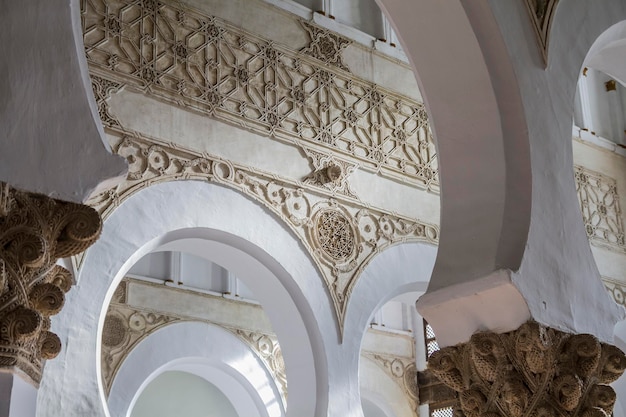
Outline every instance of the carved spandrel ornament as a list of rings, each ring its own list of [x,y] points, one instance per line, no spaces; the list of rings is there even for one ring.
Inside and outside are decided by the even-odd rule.
[[[142,189],[161,182],[190,179],[209,181],[224,185],[244,193],[265,206],[281,219],[299,237],[317,265],[331,296],[340,329],[343,329],[343,321],[350,294],[361,272],[374,256],[393,244],[412,241],[436,244],[439,231],[438,226],[413,219],[405,218],[377,208],[367,207],[352,197],[334,194],[323,188],[311,189],[301,182],[283,178],[238,164],[220,157],[188,150],[174,144],[168,144],[157,140],[130,136],[114,137],[110,128],[113,152],[128,160],[129,170],[127,179],[115,188],[92,198],[87,202],[105,218],[125,199]]]
[[[73,280],[71,273],[55,263],[60,259],[81,253],[98,239],[101,229],[101,219],[97,212],[89,206],[56,200],[42,195],[12,189],[8,184],[0,182],[0,369],[22,373],[37,387],[40,381],[45,360],[55,358],[61,350],[61,342],[58,336],[50,331],[50,317],[60,312],[63,306],[66,292],[70,290]]]
[[[107,311],[102,331],[101,350],[101,364],[103,384],[106,392],[109,393],[115,376],[123,361],[136,345],[153,332],[169,324],[180,321],[180,318],[156,312],[134,309],[123,304],[117,304],[118,299],[114,298]]]
[[[552,20],[559,0],[524,0],[528,9],[532,25],[536,35],[538,44],[545,64],[547,65],[548,55],[549,37]]]
[[[262,361],[278,385],[281,393],[281,397],[283,401],[283,405],[286,407],[288,395],[288,389],[285,364],[281,349],[276,336],[272,334],[266,334],[242,329],[230,328],[226,328],[248,344],[249,346]]]
[[[446,385],[459,393],[459,403],[455,411],[457,416],[476,417],[557,417],[601,417],[611,415],[616,398],[614,390],[608,385],[618,379],[626,368],[626,356],[617,347],[599,342],[594,336],[587,334],[572,335],[528,321],[518,329],[505,334],[485,333],[474,334],[468,343],[444,348],[432,354],[429,359],[429,369]]]

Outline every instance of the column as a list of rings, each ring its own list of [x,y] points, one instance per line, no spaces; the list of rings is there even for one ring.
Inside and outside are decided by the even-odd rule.
[[[429,368],[444,384],[458,393],[455,416],[479,417],[560,416],[602,417],[611,415],[616,399],[616,392],[608,385],[620,377],[626,367],[626,355],[615,346],[599,342],[597,338],[588,334],[569,334],[529,321],[514,331],[502,334],[483,332],[474,334],[468,342],[443,349],[432,354],[429,360]]]
[[[60,312],[64,304],[65,294],[73,284],[72,274],[66,269],[56,264],[58,259],[75,255],[83,251],[96,241],[100,233],[102,224],[99,214],[88,206],[56,200],[42,195],[19,191],[0,181],[0,382],[2,394],[0,398],[0,416],[29,416],[30,412],[20,410],[34,408],[37,388],[41,379],[45,361],[56,357],[61,349],[61,342],[58,336],[50,331],[50,317]]]

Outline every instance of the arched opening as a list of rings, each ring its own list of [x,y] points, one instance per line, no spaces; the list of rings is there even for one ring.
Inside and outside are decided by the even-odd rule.
[[[345,336],[360,342],[354,349],[359,351],[358,364],[358,381],[363,412],[366,417],[371,413],[378,413],[370,405],[374,404],[388,416],[417,416],[419,404],[417,381],[417,371],[425,361],[419,358],[419,349],[415,349],[421,341],[421,319],[415,307],[415,300],[425,292],[432,273],[437,248],[429,245],[421,244],[403,244],[390,247],[375,257],[364,270],[354,289],[353,299],[360,301],[349,304],[346,322]]]
[[[594,42],[586,56],[578,80],[574,106],[573,141],[573,155],[576,186],[582,219],[596,266],[604,285],[609,293],[608,299],[621,306],[625,306],[626,276],[625,218],[623,209],[626,205],[626,184],[624,180],[626,164],[626,83],[626,21],[622,21],[605,30]],[[612,384],[619,397],[613,410],[615,416],[623,415],[622,403],[626,389],[626,383],[622,378]],[[625,338],[625,323],[623,319],[614,326],[614,344],[622,350],[626,349]]]
[[[115,291],[107,311],[103,329],[101,352],[102,380],[111,415],[126,415],[135,409],[133,405],[149,381],[165,369],[181,369],[181,364],[213,384],[217,390],[224,390],[235,404],[240,416],[284,416],[287,404],[287,378],[281,349],[268,317],[250,289],[230,272],[216,263],[185,252],[161,251],[157,248],[140,259],[128,272]],[[194,323],[197,330],[175,332],[171,327]],[[161,342],[156,342],[152,336],[158,332],[166,332],[167,336],[159,335]],[[246,397],[252,397],[247,402],[255,406],[241,407]],[[206,327],[220,329],[208,333]],[[202,358],[206,363],[193,359]]]
[[[626,167],[626,97],[625,78],[618,78],[626,75],[622,58],[626,56],[626,20],[613,26],[600,36],[591,48],[585,60],[578,80],[574,108],[573,145],[574,165],[577,192],[585,230],[600,274],[612,289],[614,297],[619,295],[614,286],[620,287],[620,282],[626,282],[624,270],[626,259],[618,254],[623,253],[626,248],[623,208],[626,203],[626,185],[622,180]]]

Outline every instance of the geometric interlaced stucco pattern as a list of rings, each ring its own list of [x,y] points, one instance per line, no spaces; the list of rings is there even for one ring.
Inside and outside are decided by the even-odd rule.
[[[626,248],[623,223],[615,179],[611,178],[599,173],[580,166],[575,166],[575,172],[576,188],[587,234],[592,244],[612,250],[624,251]]]
[[[341,51],[349,41],[309,22],[299,22],[309,38],[308,46],[297,52],[232,26],[228,22],[181,7],[152,0],[120,2],[97,0],[83,0],[81,4],[85,45],[100,116],[105,125],[124,139],[115,144],[118,153],[128,158],[132,168],[126,183],[90,202],[105,216],[123,199],[139,188],[155,182],[183,178],[200,178],[225,183],[253,196],[276,212],[301,238],[319,266],[332,297],[341,328],[347,299],[361,270],[373,255],[389,244],[409,240],[437,241],[437,227],[364,206],[350,188],[346,178],[356,169],[365,169],[438,192],[436,157],[423,104],[351,75],[341,60]],[[106,99],[121,88],[144,92],[165,101],[299,146],[313,162],[317,171],[303,183],[279,178],[208,155],[186,152],[182,161],[194,167],[170,164],[169,157],[179,161],[182,149],[128,132],[109,113]],[[614,179],[576,166],[576,185],[585,224],[591,243],[613,250],[625,251],[623,224]],[[339,170],[338,181],[329,181],[328,168]],[[265,192],[273,188],[277,194],[269,195]],[[228,175],[219,175],[222,169],[227,169]]]
[[[92,73],[148,93],[172,103],[289,143],[312,146],[334,152],[357,163],[361,168],[438,193],[438,172],[435,148],[428,126],[427,114],[423,104],[355,76],[341,62],[341,51],[350,41],[311,23],[300,20],[301,31],[309,38],[309,44],[298,52],[276,42],[265,40],[215,17],[204,15],[179,5],[151,0],[114,1],[110,0],[83,0],[81,4],[86,54]],[[115,121],[101,109],[102,120]]]

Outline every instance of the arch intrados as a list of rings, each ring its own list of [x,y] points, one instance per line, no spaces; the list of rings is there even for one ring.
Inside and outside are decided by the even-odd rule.
[[[369,403],[375,407],[380,412],[385,416],[382,417],[397,417],[396,415],[386,402],[384,398],[379,394],[367,389],[361,389],[361,400],[363,404]]]
[[[386,302],[400,295],[408,293],[423,293],[426,289],[432,274],[437,254],[437,247],[424,243],[412,242],[392,246],[378,254],[370,261],[361,274],[353,289],[346,312],[346,317],[344,329],[344,347],[354,353],[352,363],[343,362],[343,366],[354,367],[353,375],[360,375],[359,369],[364,359],[360,354],[366,331],[373,316]],[[362,394],[359,388],[359,405]]]
[[[346,313],[345,340],[355,336],[359,347],[359,351],[365,331],[375,313],[386,303],[394,298],[407,293],[424,293],[431,278],[437,254],[437,248],[431,245],[422,243],[403,243],[389,248],[374,257],[361,274],[353,290]]]
[[[318,322],[301,287],[303,279],[308,286],[314,284],[323,288],[322,281],[310,260],[311,270],[306,270],[302,264],[297,266],[299,282],[275,259],[264,249],[240,236],[214,228],[202,227],[210,223],[216,228],[233,221],[237,224],[227,224],[232,229],[237,229],[256,236],[261,235],[272,236],[272,244],[279,239],[280,233],[292,235],[270,215],[247,198],[234,191],[217,185],[194,181],[157,184],[141,191],[128,200],[110,216],[107,222],[127,216],[119,227],[124,230],[136,230],[137,226],[153,229],[148,232],[153,236],[161,229],[161,234],[148,241],[134,242],[134,246],[122,257],[126,260],[116,272],[113,282],[109,287],[99,317],[97,340],[101,340],[101,336],[107,307],[117,285],[134,263],[146,254],[155,250],[182,250],[210,259],[220,258],[218,263],[234,272],[255,293],[258,300],[263,305],[281,345],[289,386],[288,415],[314,415],[316,408],[323,410],[326,406],[327,392],[318,388],[326,379],[325,353]],[[133,211],[149,205],[158,212],[152,214],[152,218],[161,218],[160,227],[155,228],[154,223],[139,221]],[[201,226],[176,228],[173,213],[193,209],[201,217],[190,221],[186,217],[182,223]],[[217,196],[209,199],[220,199],[219,207],[213,202],[190,200],[188,196],[201,196],[209,190]],[[115,237],[103,233],[101,240],[90,251],[88,258],[96,247],[117,244]],[[258,212],[270,219],[272,230],[264,230],[258,218]],[[288,247],[291,259],[296,251],[309,258],[299,243]],[[204,207],[214,207],[234,218],[221,220],[219,216]],[[103,403],[104,397],[100,375],[100,365],[98,360],[98,383]],[[328,325],[336,325],[335,320],[327,320]],[[98,343],[96,357],[100,358],[100,347]],[[169,190],[160,196],[159,189]],[[316,281],[312,283],[310,277],[314,273]],[[244,203],[231,202],[233,198]],[[254,281],[251,270],[256,278],[263,277]],[[125,209],[131,212],[124,214]]]
[[[259,411],[264,412],[267,410],[250,407],[254,404],[255,398],[246,398],[250,393],[246,389],[247,381],[245,381],[244,376],[237,372],[226,372],[210,363],[206,363],[202,358],[193,357],[173,361],[165,365],[148,378],[145,385],[142,385],[133,399],[129,408],[129,412],[131,412],[139,396],[150,382],[163,373],[169,371],[180,371],[195,375],[218,387],[223,394],[227,397],[239,415],[250,415],[251,417],[260,416]],[[249,401],[253,403],[249,405]]]
[[[390,20],[412,65],[428,110],[439,159],[441,188],[441,231],[438,257],[429,292],[489,275],[498,267],[516,270],[521,263],[530,223],[531,185],[529,144],[522,104],[510,58],[497,24],[486,3],[457,1],[436,2],[428,1],[377,0],[380,6]],[[432,36],[437,36],[437,42],[432,42]]]
[[[626,20],[615,24],[602,33],[596,40],[590,48],[584,61],[583,65],[604,72],[626,86],[626,65],[623,64],[626,62]]]

